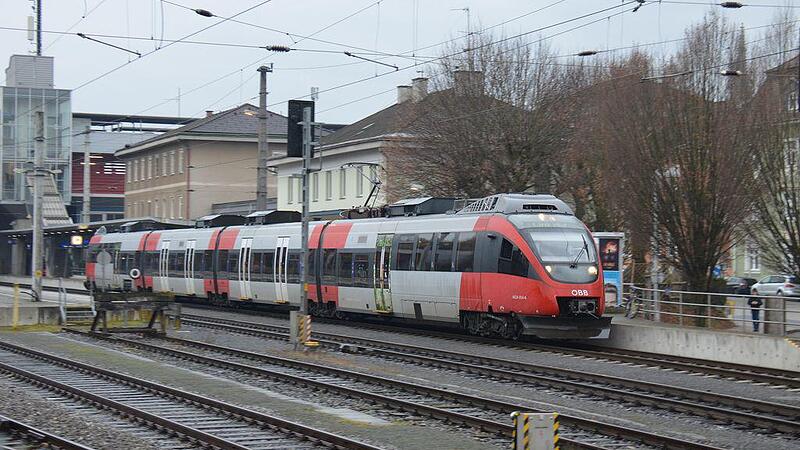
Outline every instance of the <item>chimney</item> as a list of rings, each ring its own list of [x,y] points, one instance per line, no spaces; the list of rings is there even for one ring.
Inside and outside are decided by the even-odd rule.
[[[412,80],[412,91],[411,96],[413,101],[417,102],[423,99],[427,95],[428,91],[428,79],[423,77],[418,77],[413,79]]]
[[[412,86],[405,85],[401,85],[397,87],[397,102],[398,104],[406,102],[412,99]]]
[[[457,94],[462,95],[472,95],[470,96],[482,95],[484,91],[484,74],[480,71],[457,70],[453,72],[454,82],[454,87]]]
[[[206,117],[210,117],[214,114],[213,110],[206,110],[205,113],[206,113]]]

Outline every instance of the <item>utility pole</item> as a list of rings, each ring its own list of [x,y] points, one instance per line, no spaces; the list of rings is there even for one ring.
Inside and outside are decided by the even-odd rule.
[[[41,0],[36,0],[36,55],[41,57],[42,49],[42,11]]]
[[[42,211],[43,193],[42,178],[45,172],[44,163],[44,113],[41,111],[36,111],[34,116],[35,136],[34,142],[33,193],[33,217],[32,250],[32,266],[31,270],[32,280],[31,289],[35,301],[41,301],[43,266],[43,222]]]
[[[308,259],[309,248],[308,244],[309,234],[309,199],[308,190],[311,160],[312,140],[312,110],[309,106],[303,109],[303,138],[302,142],[303,154],[302,185],[302,211],[301,234],[302,245],[301,266],[301,273],[302,287],[300,309],[299,311],[301,315],[307,314],[309,276],[308,265],[309,257]]]
[[[84,150],[84,155],[83,159],[84,163],[83,171],[82,222],[87,225],[91,220],[90,209],[91,211],[90,188],[91,169],[90,140],[91,125],[87,125],[85,129]]]
[[[268,189],[268,174],[267,167],[270,154],[268,143],[268,136],[267,87],[267,73],[272,73],[272,67],[271,66],[262,66],[257,69],[260,74],[259,108],[258,117],[259,121],[258,126],[258,152],[256,204],[256,210],[263,211],[267,209]]]

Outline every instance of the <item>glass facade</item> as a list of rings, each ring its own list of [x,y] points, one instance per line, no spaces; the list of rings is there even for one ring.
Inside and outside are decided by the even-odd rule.
[[[0,87],[0,119],[3,123],[0,127],[0,180],[0,202],[25,202],[31,197],[22,170],[33,162],[35,132],[34,127],[35,113],[38,109],[44,111],[45,164],[48,169],[58,171],[55,177],[58,188],[65,202],[69,202],[71,186],[70,180],[71,172],[70,160],[71,156],[71,106],[70,91],[66,90],[35,88]]]

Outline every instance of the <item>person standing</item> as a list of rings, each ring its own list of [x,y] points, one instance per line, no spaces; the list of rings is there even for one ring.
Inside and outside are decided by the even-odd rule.
[[[759,332],[759,323],[760,309],[763,304],[762,298],[752,296],[748,298],[748,304],[751,308],[752,322],[754,332]]]

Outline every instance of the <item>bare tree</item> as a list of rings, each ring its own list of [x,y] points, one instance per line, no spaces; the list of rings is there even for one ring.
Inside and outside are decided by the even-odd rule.
[[[755,214],[748,227],[752,239],[759,244],[761,256],[766,266],[774,270],[800,275],[800,144],[799,140],[800,108],[798,104],[798,58],[795,51],[797,35],[794,31],[793,17],[782,11],[776,18],[772,27],[766,31],[759,53],[773,56],[760,61],[759,72],[763,73],[757,95],[751,107],[751,126],[754,136],[750,145],[755,175],[753,182],[753,191],[758,197]]]
[[[413,132],[416,145],[393,148],[387,166],[391,198],[420,195],[479,197],[499,192],[551,192],[554,186],[562,150],[572,131],[569,118],[574,111],[566,94],[581,78],[581,69],[561,64],[547,45],[541,44],[532,46],[518,39],[510,40],[483,35],[472,43],[472,49],[442,59],[432,74],[431,83],[435,91],[420,101],[409,112],[414,118]],[[455,53],[452,48],[445,53]]]
[[[709,14],[703,22],[687,30],[685,44],[675,55],[654,70],[663,77],[640,82],[629,77],[612,81],[601,107],[600,118],[604,121],[606,133],[598,144],[608,149],[608,161],[620,171],[617,205],[624,214],[628,227],[655,240],[661,257],[682,273],[690,289],[705,290],[710,288],[713,269],[730,245],[738,239],[739,226],[750,209],[748,141],[745,127],[741,127],[744,110],[727,97],[727,82],[719,76],[719,68],[733,60],[737,31],[716,14]]]

